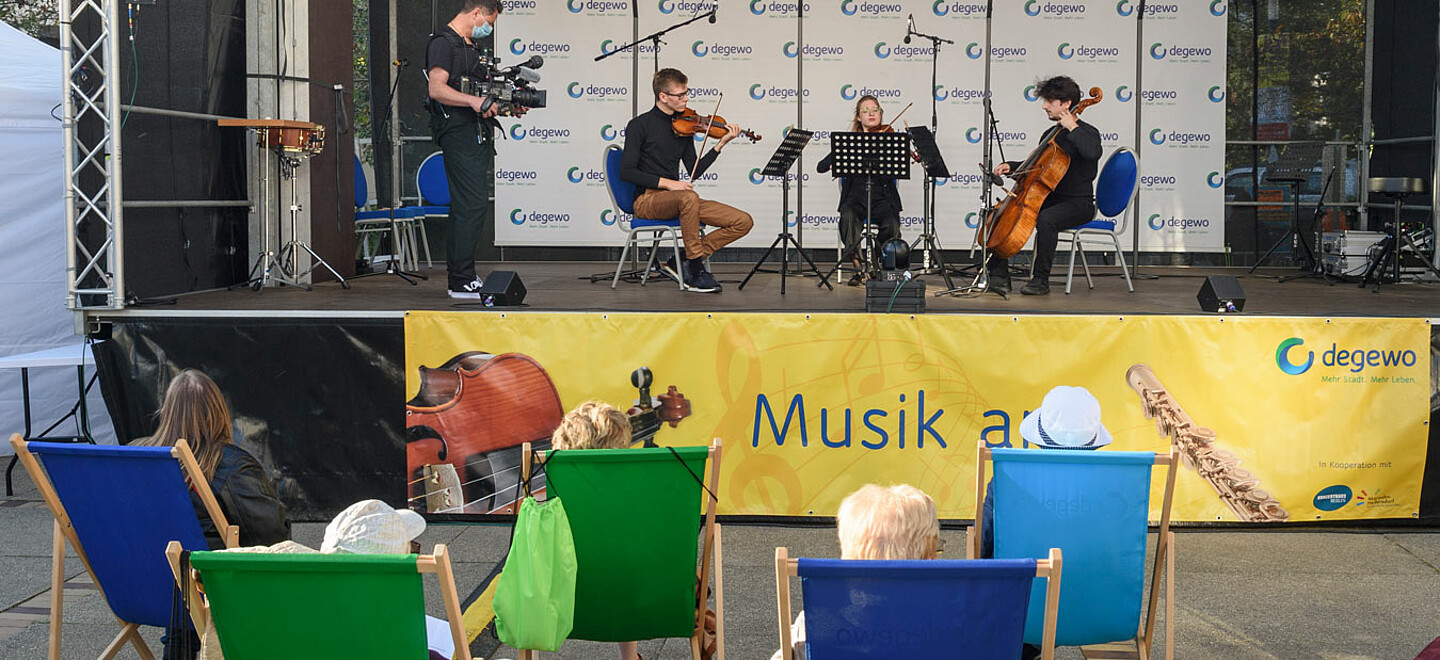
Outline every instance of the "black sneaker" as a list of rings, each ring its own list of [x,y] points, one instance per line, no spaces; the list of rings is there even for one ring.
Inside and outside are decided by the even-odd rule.
[[[686,282],[687,290],[694,292],[709,293],[719,293],[723,287],[715,280],[710,272],[696,268],[692,276]]]
[[[477,300],[481,298],[480,291],[483,285],[481,278],[477,277],[470,282],[457,287],[452,285],[448,291],[448,297],[462,299],[473,299]]]
[[[1027,283],[1021,290],[1022,295],[1048,295],[1050,291],[1048,284],[1044,279],[1036,278]]]
[[[678,283],[683,281],[681,275],[675,264],[675,260],[672,256],[664,262],[657,265],[658,272],[673,281]]]
[[[990,290],[1001,294],[1008,295],[1012,289],[1012,284],[1008,268],[1003,270],[995,270],[989,271],[989,286]]]

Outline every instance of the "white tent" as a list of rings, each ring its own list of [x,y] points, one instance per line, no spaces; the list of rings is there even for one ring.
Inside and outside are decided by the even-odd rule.
[[[72,313],[65,309],[65,228],[63,199],[65,179],[59,106],[62,96],[62,71],[59,51],[0,21],[0,311],[0,355],[14,355],[78,343]],[[75,405],[77,390],[74,368],[30,369],[31,408],[37,434]],[[20,371],[0,370],[0,438],[23,430]],[[93,432],[98,442],[114,442],[114,435],[97,384],[87,399]],[[75,432],[75,425],[70,422],[53,432],[64,436]],[[7,442],[0,442],[0,454],[12,453]]]

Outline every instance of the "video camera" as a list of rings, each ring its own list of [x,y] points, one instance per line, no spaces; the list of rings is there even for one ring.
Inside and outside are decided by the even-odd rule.
[[[536,70],[543,66],[543,58],[536,54],[524,63],[505,68],[500,67],[500,59],[483,55],[476,65],[484,69],[487,81],[465,76],[460,77],[460,92],[485,99],[481,111],[486,112],[498,103],[497,115],[515,116],[518,108],[545,108],[547,91],[529,87],[534,83],[538,83],[541,78]]]

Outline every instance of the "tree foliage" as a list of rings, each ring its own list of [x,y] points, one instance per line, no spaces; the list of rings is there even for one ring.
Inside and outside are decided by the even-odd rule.
[[[0,20],[38,39],[49,40],[54,38],[58,20],[58,4],[56,0],[0,0]]]

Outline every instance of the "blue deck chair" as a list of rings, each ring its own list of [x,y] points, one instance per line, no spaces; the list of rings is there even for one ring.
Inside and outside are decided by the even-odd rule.
[[[621,179],[620,174],[623,149],[615,145],[609,145],[604,151],[604,167],[605,179],[616,216],[615,225],[626,232],[626,239],[610,287],[615,288],[622,276],[639,278],[643,286],[648,280],[649,274],[659,258],[659,245],[667,235],[672,241],[676,267],[680,268],[684,258],[681,246],[680,218],[662,219],[647,219],[635,218],[633,206],[638,194],[637,186]],[[641,234],[648,234],[651,239],[650,253],[643,268],[638,267],[626,272],[625,261],[633,247],[638,265]],[[679,283],[680,290],[685,290],[684,283]]]
[[[1150,452],[1072,451],[1052,449],[988,449],[981,441],[977,471],[976,528],[971,531],[970,556],[978,556],[986,462],[994,462],[994,557],[999,558],[1042,557],[1049,547],[1061,548],[1069,571],[1059,606],[1056,645],[1080,647],[1086,658],[1149,658],[1153,645],[1162,566],[1166,572],[1166,658],[1173,657],[1174,598],[1173,589],[1173,537],[1168,528],[1175,476],[1175,456]],[[1145,567],[1152,469],[1156,464],[1167,467],[1146,615],[1142,621],[1142,601],[1146,600]],[[1039,643],[1041,615],[1032,603],[1025,636],[1027,643]]]
[[[1118,237],[1128,229],[1131,207],[1137,188],[1139,164],[1136,155],[1128,148],[1120,147],[1109,156],[1101,169],[1095,185],[1096,216],[1088,223],[1059,233],[1059,240],[1070,242],[1070,259],[1066,282],[1065,293],[1070,294],[1077,251],[1089,288],[1094,289],[1094,282],[1084,254],[1086,243],[1114,250],[1130,293],[1134,293],[1134,288]]]
[[[787,548],[777,547],[775,561],[781,658],[792,660],[790,576],[800,576],[805,616],[806,651],[809,660],[856,660],[902,658],[1019,658],[1028,609],[1044,608],[1042,659],[1053,659],[1056,606],[1061,592],[1062,552],[1052,548],[1046,559],[916,560],[898,561],[789,558]],[[1043,598],[1035,599],[1031,588],[1042,590]]]
[[[138,625],[165,627],[171,621],[174,581],[164,553],[168,542],[176,539],[188,550],[209,550],[186,481],[206,486],[196,489],[227,547],[238,545],[238,527],[228,524],[196,460],[183,439],[173,447],[98,446],[24,441],[14,434],[9,441],[56,520],[52,565],[50,659],[59,659],[63,611],[64,543],[68,541],[123,627],[99,658],[108,660],[129,642],[144,659],[153,657],[138,632]]]

